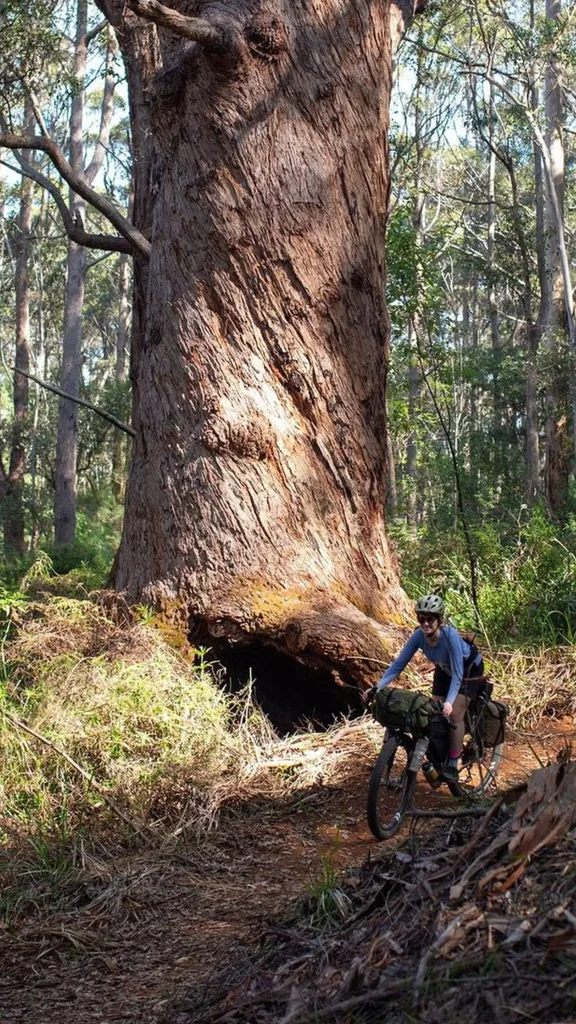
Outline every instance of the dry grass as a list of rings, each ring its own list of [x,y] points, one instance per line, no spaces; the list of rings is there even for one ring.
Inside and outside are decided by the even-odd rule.
[[[305,733],[281,740],[247,691],[232,699],[224,694],[204,653],[170,646],[160,630],[141,622],[119,624],[98,601],[43,594],[31,605],[4,653],[8,679],[0,696],[0,738],[2,757],[0,776],[0,865],[6,910],[68,904],[89,857],[99,850],[98,862],[144,845],[157,851],[201,841],[214,829],[224,809],[256,801],[284,801],[322,781],[335,784],[365,742],[372,726],[340,726],[325,734]]]
[[[500,650],[486,659],[497,696],[509,704],[511,724],[517,728],[535,729],[543,718],[561,718],[576,715],[576,646],[551,649],[544,648],[532,651],[514,650]]]

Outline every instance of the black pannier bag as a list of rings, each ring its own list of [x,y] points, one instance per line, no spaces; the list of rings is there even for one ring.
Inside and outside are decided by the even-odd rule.
[[[503,742],[505,737],[505,729],[508,712],[508,706],[499,700],[490,700],[484,706],[482,710],[482,724],[483,740],[485,748],[492,748]]]
[[[374,718],[382,725],[389,728],[403,729],[410,732],[416,739],[428,735],[428,729],[431,716],[439,713],[440,705],[438,701],[419,693],[393,688],[389,686],[377,691],[372,710]]]
[[[449,755],[449,743],[450,725],[448,720],[442,713],[430,715],[428,733],[429,743],[427,756],[433,764],[438,767],[443,766]]]

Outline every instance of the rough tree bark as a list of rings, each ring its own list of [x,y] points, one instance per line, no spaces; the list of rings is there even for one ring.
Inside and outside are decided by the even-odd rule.
[[[213,647],[218,636],[229,644],[272,645],[305,663],[337,670],[341,680],[357,683],[379,670],[391,628],[400,624],[406,606],[385,529],[386,461],[385,391],[388,337],[383,256],[388,197],[387,131],[392,46],[420,3],[267,2],[219,0],[177,21],[153,0],[134,0],[127,7],[103,0],[98,4],[118,28],[128,73],[135,154],[135,222],[153,243],[148,269],[136,262],[133,375],[135,435],[122,542],[117,561],[116,586],[130,597],[153,604]],[[150,20],[173,25],[174,32],[151,26]]]

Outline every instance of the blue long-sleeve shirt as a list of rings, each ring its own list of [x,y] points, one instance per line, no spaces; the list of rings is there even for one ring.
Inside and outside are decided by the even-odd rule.
[[[433,663],[444,669],[452,677],[446,701],[453,704],[462,683],[465,659],[469,657],[471,652],[470,646],[460,635],[454,627],[447,625],[441,627],[440,636],[437,642],[433,647],[428,641],[423,631],[419,628],[410,637],[395,660],[390,665],[377,684],[377,690],[385,687],[397,677],[409,663],[415,653],[419,650]],[[479,653],[473,664],[481,659]]]

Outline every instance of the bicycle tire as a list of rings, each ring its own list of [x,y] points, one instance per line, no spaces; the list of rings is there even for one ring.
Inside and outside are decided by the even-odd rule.
[[[416,783],[416,772],[410,770],[409,765],[412,752],[397,736],[390,736],[384,743],[381,751],[372,771],[368,792],[367,816],[370,829],[375,837],[380,840],[385,840],[391,837],[398,831],[411,804]],[[402,750],[402,763],[398,762],[399,773],[392,786],[390,782],[396,756]]]

